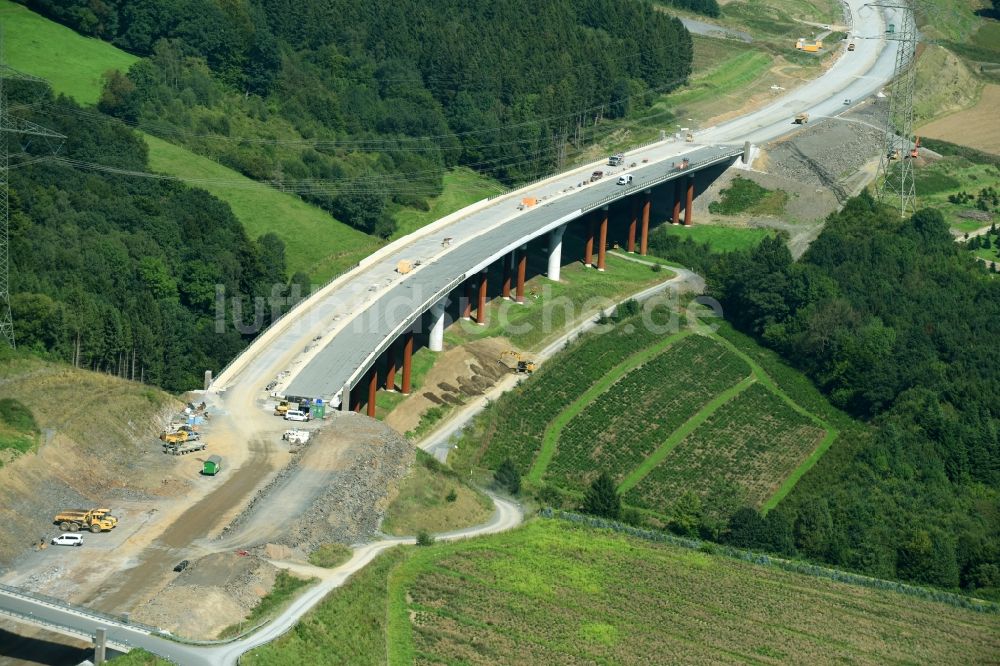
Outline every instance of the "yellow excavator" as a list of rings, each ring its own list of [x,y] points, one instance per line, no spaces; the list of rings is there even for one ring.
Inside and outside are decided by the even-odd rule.
[[[536,368],[534,361],[525,359],[519,352],[512,350],[506,350],[501,353],[498,363],[507,366],[512,372],[517,373],[532,374]],[[508,361],[508,357],[513,360],[513,365]]]

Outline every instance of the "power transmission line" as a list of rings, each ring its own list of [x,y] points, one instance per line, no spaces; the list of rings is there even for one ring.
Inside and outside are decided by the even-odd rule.
[[[3,29],[0,25],[0,145],[0,204],[0,284],[0,334],[12,347],[16,346],[10,302],[9,259],[9,156],[8,141],[11,134],[38,136],[46,138],[66,139],[66,137],[29,121],[12,116],[8,113],[4,81],[9,80],[17,80],[44,83],[44,79],[25,74],[7,66],[4,59]]]
[[[916,202],[913,168],[914,160],[910,159],[913,142],[913,101],[916,70],[915,63],[917,34],[913,10],[909,0],[875,0],[866,6],[897,10],[899,25],[890,24],[893,29],[885,33],[886,40],[897,42],[894,76],[889,88],[888,101],[883,107],[883,143],[876,179],[876,196],[879,201],[899,209],[901,218],[914,211]]]

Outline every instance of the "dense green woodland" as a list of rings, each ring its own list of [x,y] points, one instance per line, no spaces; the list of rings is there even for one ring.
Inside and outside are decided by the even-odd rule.
[[[640,0],[558,0],[542,3],[525,0],[385,0],[363,3],[340,0],[218,2],[214,0],[71,1],[29,0],[24,4],[76,29],[145,56],[125,76],[109,75],[100,109],[209,156],[248,175],[298,193],[354,227],[385,237],[393,231],[392,207],[403,205],[425,207],[427,198],[440,193],[442,169],[459,164],[470,166],[509,183],[533,178],[554,168],[581,126],[602,118],[619,118],[685,82],[691,71],[692,41],[679,21]]]
[[[727,319],[807,373],[837,407],[866,423],[832,414],[842,436],[781,504],[763,518],[748,508],[733,517],[729,537],[735,544],[800,554],[881,577],[894,577],[951,588],[960,587],[994,599],[1000,597],[1000,368],[997,358],[996,328],[1000,319],[1000,281],[961,250],[938,211],[921,210],[906,221],[863,195],[829,218],[824,231],[797,263],[779,239],[767,239],[752,251],[711,257],[700,247],[659,237],[655,250],[690,262],[706,272],[710,293],[721,301]]]
[[[221,369],[244,345],[247,337],[236,331],[230,315],[224,334],[215,332],[216,284],[223,285],[228,295],[271,296],[273,284],[286,284],[282,241],[270,235],[251,241],[226,205],[205,192],[165,180],[135,178],[79,169],[51,159],[51,144],[37,139],[19,144],[20,136],[2,133],[13,155],[10,174],[10,205],[11,304],[18,346],[94,370],[130,377],[177,391],[200,387],[205,368]],[[35,84],[4,83],[12,107],[43,101],[64,113],[42,119],[21,108],[19,115],[46,125],[67,136],[58,157],[137,171],[148,170],[145,144],[129,128],[78,114],[80,107],[65,97],[54,98]],[[247,311],[243,319],[250,324],[254,316]]]

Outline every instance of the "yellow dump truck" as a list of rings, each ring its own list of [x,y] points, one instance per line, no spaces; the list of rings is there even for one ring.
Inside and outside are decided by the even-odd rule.
[[[161,433],[160,438],[165,444],[178,444],[186,442],[190,438],[191,432],[184,430],[179,430],[171,432],[165,431]]]
[[[55,515],[52,523],[58,525],[61,531],[76,532],[80,530],[88,530],[94,533],[113,530],[117,525],[118,518],[110,514],[110,509],[101,508],[93,509],[75,509],[65,510]]]

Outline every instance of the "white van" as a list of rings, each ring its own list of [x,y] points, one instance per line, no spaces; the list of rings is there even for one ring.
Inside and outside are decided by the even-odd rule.
[[[82,546],[83,540],[83,536],[79,534],[62,534],[51,539],[51,545]]]
[[[295,421],[309,421],[311,417],[309,413],[299,410],[287,410],[284,416],[284,420]]]
[[[619,177],[617,184],[620,185],[626,185],[632,183],[634,177],[630,174],[624,174]]]

